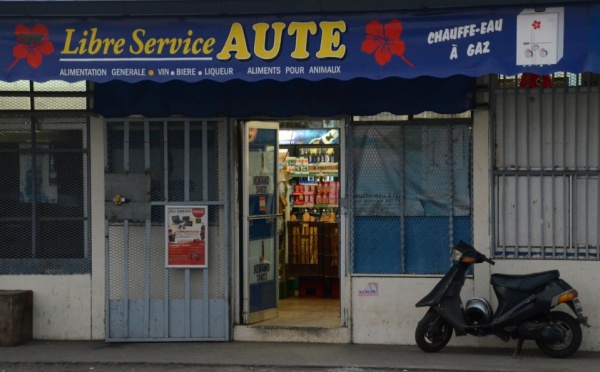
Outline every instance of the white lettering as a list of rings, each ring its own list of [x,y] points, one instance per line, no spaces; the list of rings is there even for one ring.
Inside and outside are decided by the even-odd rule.
[[[264,75],[275,74],[279,74],[281,73],[281,69],[277,66],[274,67],[268,66],[264,67],[249,67],[247,71],[248,76],[249,75]]]
[[[341,73],[341,66],[311,66],[309,69],[309,73],[314,74],[332,74]]]
[[[467,56],[471,56],[490,53],[490,49],[489,47],[490,43],[489,41],[486,41],[482,42],[478,42],[475,44],[470,44],[467,49]]]
[[[204,74],[209,76],[228,75],[233,75],[233,68],[226,68],[223,67],[219,68],[204,68]]]
[[[442,42],[458,40],[462,38],[473,37],[478,35],[482,35],[493,32],[498,32],[502,31],[503,19],[499,18],[481,22],[478,28],[476,24],[471,24],[437,30],[429,32],[427,39],[427,44],[433,44]]]
[[[457,49],[457,45],[455,44],[453,44],[452,49],[450,56],[450,60],[457,59],[458,57]]]
[[[286,67],[285,69],[285,73],[288,74],[304,74],[304,68],[303,66],[300,66],[296,67]]]
[[[111,75],[114,76],[146,76],[146,69],[142,68],[141,69],[119,68],[114,68],[112,69],[111,70]]]

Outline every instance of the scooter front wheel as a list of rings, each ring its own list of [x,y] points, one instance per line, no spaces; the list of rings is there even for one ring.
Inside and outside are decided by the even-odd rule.
[[[447,322],[436,312],[428,312],[418,324],[415,333],[415,340],[420,349],[426,352],[436,352],[444,348],[451,339],[453,330],[452,326]]]
[[[578,321],[567,313],[559,311],[554,311],[550,313],[550,318],[549,322],[551,326],[561,329],[564,332],[565,336],[563,340],[559,342],[547,342],[543,340],[536,340],[536,343],[539,349],[545,354],[554,358],[565,358],[576,352],[580,346],[582,341],[582,332],[581,327]]]

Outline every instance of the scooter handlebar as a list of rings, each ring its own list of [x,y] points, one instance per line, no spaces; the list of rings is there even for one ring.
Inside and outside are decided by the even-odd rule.
[[[493,260],[486,257],[485,256],[484,261],[492,265],[495,265],[495,261],[493,261]]]

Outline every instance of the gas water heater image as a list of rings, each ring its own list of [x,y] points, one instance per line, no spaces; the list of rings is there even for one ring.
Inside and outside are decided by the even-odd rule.
[[[533,9],[524,9],[517,17],[517,29],[516,64],[524,66],[530,66],[534,65],[539,66],[556,64],[563,56],[564,32],[564,7],[554,7],[541,10]]]

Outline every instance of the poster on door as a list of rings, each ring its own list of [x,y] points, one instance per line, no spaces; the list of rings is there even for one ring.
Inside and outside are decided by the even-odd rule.
[[[207,254],[208,238],[207,234],[208,226],[208,206],[166,206],[165,213],[166,267],[172,268],[207,268]]]
[[[249,241],[249,269],[250,275],[249,277],[251,285],[275,280],[273,263],[274,261],[274,239],[270,237],[266,237],[268,238]]]

